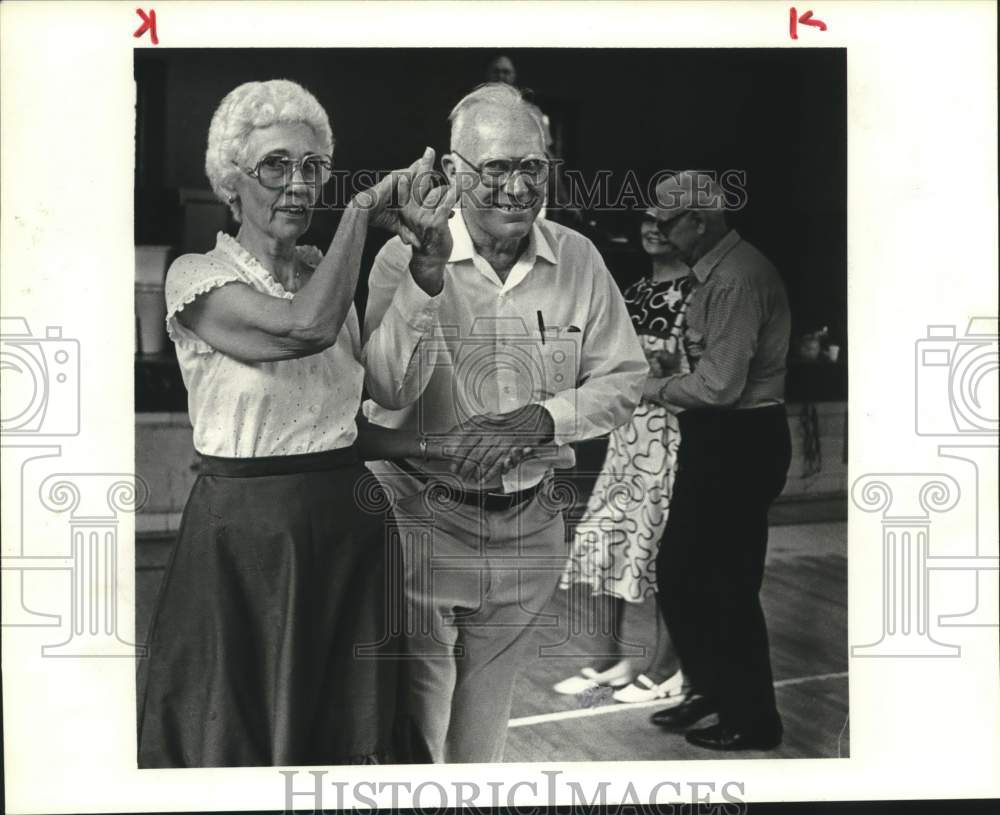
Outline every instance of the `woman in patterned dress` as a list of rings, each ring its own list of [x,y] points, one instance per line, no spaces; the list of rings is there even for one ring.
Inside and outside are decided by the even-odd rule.
[[[668,511],[679,439],[677,418],[645,395],[630,421],[610,435],[605,461],[584,513],[575,529],[570,558],[559,585],[566,590],[575,582],[591,588],[593,619],[606,639],[605,658],[553,686],[556,692],[570,694],[587,691],[599,686],[617,687],[614,698],[625,703],[679,696],[683,678],[665,626],[656,612],[657,640],[645,668],[637,676],[631,660],[624,657],[623,648],[627,641],[626,621],[641,610],[643,602],[656,587],[655,562]],[[644,213],[641,228],[642,247],[653,263],[650,274],[628,287],[623,295],[651,368],[650,381],[674,371],[689,371],[680,343],[688,294],[691,289],[690,269],[675,255],[673,246],[662,237],[652,212]]]

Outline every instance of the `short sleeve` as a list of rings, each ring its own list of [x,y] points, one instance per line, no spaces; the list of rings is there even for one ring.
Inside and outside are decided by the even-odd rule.
[[[231,282],[245,282],[234,268],[205,255],[189,254],[177,258],[168,270],[165,285],[166,313],[166,329],[171,340],[180,347],[187,348],[201,354],[207,354],[213,351],[212,347],[176,319],[176,315],[199,296],[213,289]]]

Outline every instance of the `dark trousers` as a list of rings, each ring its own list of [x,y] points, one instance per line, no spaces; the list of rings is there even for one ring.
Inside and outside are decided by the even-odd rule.
[[[668,520],[657,558],[658,596],[661,610],[685,672],[694,690],[717,700],[721,723],[738,728],[781,728],[774,695],[766,625],[759,598],[768,538],[768,508],[784,486],[790,459],[790,439],[784,405],[745,410],[689,410],[680,414],[681,443],[678,454],[678,468]]]

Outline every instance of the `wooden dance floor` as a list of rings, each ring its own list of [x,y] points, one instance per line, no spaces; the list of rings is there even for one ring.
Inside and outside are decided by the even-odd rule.
[[[689,746],[681,735],[665,733],[648,723],[648,716],[663,705],[659,702],[627,706],[612,701],[608,690],[579,697],[561,696],[551,691],[552,684],[572,674],[588,662],[586,656],[565,655],[593,653],[592,638],[578,634],[553,653],[535,659],[519,677],[504,759],[510,762],[608,760],[643,760],[775,757],[804,758],[848,756],[848,710],[846,586],[846,524],[840,520],[799,524],[794,503],[772,507],[772,525],[763,597],[770,632],[777,697],[785,726],[785,742],[778,750],[766,753],[716,753]],[[170,536],[140,539],[137,549],[137,641],[144,642],[154,601],[171,543]],[[568,636],[568,592],[558,591],[546,610],[558,623],[541,631],[541,645],[555,646]],[[655,622],[653,600],[646,603],[634,636],[626,631],[626,639],[645,644],[651,643]],[[839,498],[825,511],[821,504],[810,503],[808,519],[842,518],[846,502]]]
[[[717,753],[689,745],[681,734],[665,733],[647,721],[650,714],[665,705],[661,702],[626,705],[612,701],[609,688],[576,697],[555,694],[550,687],[588,663],[586,657],[561,655],[588,652],[589,637],[579,634],[568,643],[558,644],[566,637],[567,623],[541,629],[543,653],[522,674],[517,685],[505,756],[508,762],[618,760],[624,761],[735,758],[798,758],[847,757],[849,753],[847,651],[846,522],[833,522],[772,526],[762,599],[769,626],[777,698],[786,731],[783,746],[770,752]],[[652,598],[644,604],[641,626],[625,639],[645,644],[653,642],[655,605]],[[580,604],[560,590],[545,611],[564,622]]]

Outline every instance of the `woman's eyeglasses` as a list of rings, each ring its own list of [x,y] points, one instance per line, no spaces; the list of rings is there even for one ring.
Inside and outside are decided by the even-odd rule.
[[[250,176],[256,178],[262,186],[272,189],[283,188],[292,183],[296,170],[299,169],[303,182],[308,184],[325,183],[329,178],[333,166],[332,157],[315,154],[306,155],[301,159],[295,159],[279,154],[271,154],[262,158],[253,169],[241,167],[236,161],[232,162]]]
[[[472,162],[456,150],[451,151],[476,171],[485,185],[494,188],[499,188],[504,186],[514,174],[519,174],[530,186],[539,186],[547,182],[549,175],[550,162],[544,158],[527,158],[519,160],[505,159],[490,159],[478,165]]]
[[[660,233],[664,238],[668,238],[675,228],[690,212],[686,211],[669,220],[664,221],[658,219],[652,214],[645,212],[641,215],[641,223],[656,226]]]

